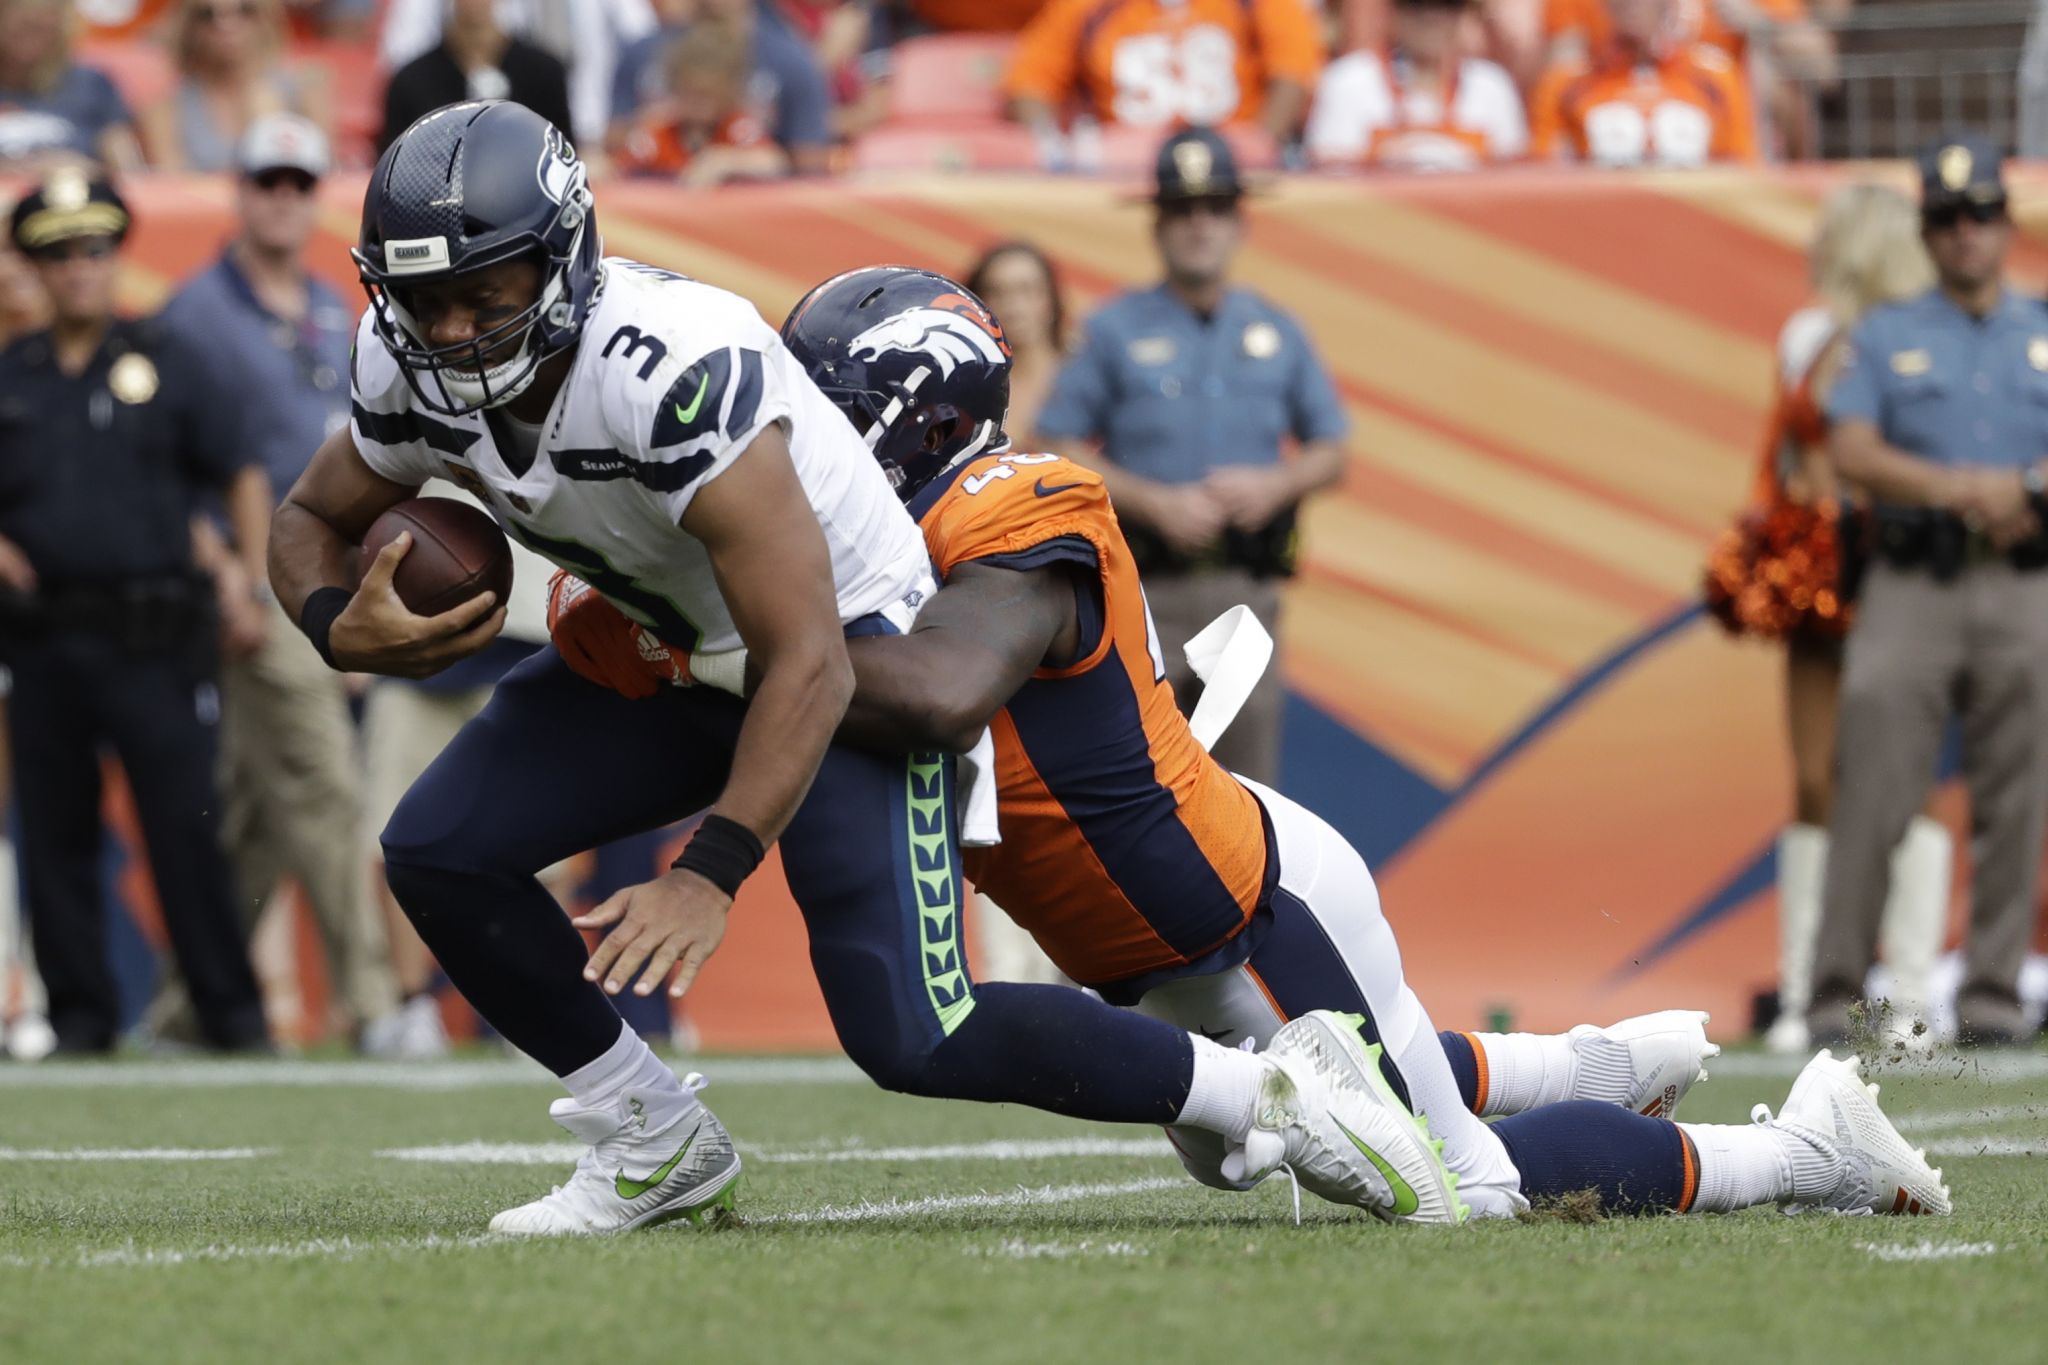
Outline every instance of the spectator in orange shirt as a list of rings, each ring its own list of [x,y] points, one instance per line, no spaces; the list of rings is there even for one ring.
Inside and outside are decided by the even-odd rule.
[[[1039,130],[1055,130],[1070,99],[1084,99],[1101,122],[1142,127],[1258,123],[1282,143],[1291,140],[1299,128],[1321,64],[1321,39],[1317,21],[1304,0],[1051,0],[1024,31],[1005,85],[1013,118]]]
[[[1566,63],[1548,70],[1531,99],[1532,154],[1611,166],[1690,166],[1718,160],[1755,161],[1757,154],[1752,106],[1742,76],[1721,49],[1684,40],[1675,21],[1676,0],[1606,0],[1613,27],[1612,39],[1589,61]]]
[[[1785,141],[1788,156],[1811,155],[1818,135],[1801,85],[1831,87],[1837,75],[1834,35],[1810,21],[1807,0],[1679,0],[1672,21],[1680,39],[1720,48],[1752,80],[1761,76],[1767,83],[1759,95]],[[1543,25],[1549,61],[1585,60],[1604,48],[1614,31],[1603,0],[1544,0]],[[1847,11],[1852,0],[1814,0],[1814,7],[1830,17]],[[1748,62],[1752,40],[1759,41],[1768,60],[1758,68]]]
[[[690,186],[708,187],[734,180],[776,179],[790,173],[789,154],[773,140],[767,122],[748,106],[746,85],[752,69],[750,37],[731,25],[708,21],[694,24],[672,43],[664,56],[667,96],[645,107],[624,140],[614,164],[622,173],[675,178]]]

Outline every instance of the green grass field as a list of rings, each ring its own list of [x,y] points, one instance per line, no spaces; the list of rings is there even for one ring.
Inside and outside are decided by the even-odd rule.
[[[1071,1124],[1029,1111],[908,1100],[879,1093],[836,1060],[698,1060],[715,1083],[707,1095],[748,1154],[743,1227],[703,1233],[679,1225],[606,1242],[511,1243],[482,1235],[489,1215],[562,1179],[574,1155],[545,1113],[555,1088],[524,1064],[488,1058],[412,1069],[341,1062],[76,1064],[0,1071],[0,1362],[569,1360],[1092,1361],[1506,1360],[2042,1361],[2048,1348],[2048,1055],[1950,1059],[1917,1075],[1882,1074],[1888,1107],[1943,1157],[1959,1212],[1952,1220],[1789,1218],[1774,1214],[1434,1229],[1385,1227],[1307,1199],[1296,1228],[1283,1181],[1238,1198],[1193,1187],[1154,1133]],[[1685,1103],[1684,1118],[1743,1122],[1753,1101],[1781,1102],[1791,1069],[1747,1054],[1725,1059]]]

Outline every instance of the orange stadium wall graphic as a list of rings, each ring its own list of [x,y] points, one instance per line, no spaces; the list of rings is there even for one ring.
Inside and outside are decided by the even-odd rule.
[[[1596,176],[1530,169],[1472,178],[1284,182],[1256,201],[1240,277],[1304,319],[1334,374],[1353,421],[1347,478],[1306,516],[1304,570],[1289,592],[1280,659],[1290,691],[1283,784],[1349,835],[1373,864],[1413,982],[1441,1026],[1474,1027],[1500,1012],[1538,1029],[1680,1003],[1714,1010],[1718,1034],[1738,1033],[1774,969],[1771,845],[1790,807],[1775,655],[1724,639],[1694,606],[1703,549],[1745,495],[1762,431],[1777,327],[1807,296],[1803,247],[1819,202],[1833,185],[1863,178],[1910,186],[1901,166]],[[781,186],[694,196],[632,184],[603,188],[600,217],[609,250],[691,273],[748,295],[773,322],[818,278],[885,260],[956,270],[993,242],[1022,236],[1048,248],[1079,311],[1153,273],[1147,212],[1126,193],[1088,182],[993,179]],[[691,993],[691,1016],[713,1048],[829,1047],[832,1035],[807,967],[801,924],[772,866],[745,891],[723,949]],[[123,284],[127,304],[144,311],[214,255],[228,233],[229,186],[210,180],[160,179],[134,186],[138,225]],[[329,184],[318,268],[348,289],[360,183]],[[2022,282],[2048,277],[2046,178],[2030,169],[2016,173]],[[304,952],[307,1003],[321,999],[316,953]],[[148,901],[147,877],[122,882],[131,904]]]

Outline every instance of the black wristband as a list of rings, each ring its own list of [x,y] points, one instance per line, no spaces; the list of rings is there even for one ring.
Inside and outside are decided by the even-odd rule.
[[[744,825],[721,815],[706,815],[689,842],[671,865],[672,869],[689,870],[702,876],[730,897],[735,895],[743,881],[759,866],[766,853],[760,838]]]
[[[347,590],[339,587],[328,586],[317,589],[309,595],[302,607],[299,618],[299,626],[329,668],[335,667],[330,638],[333,623],[346,609],[354,595]]]

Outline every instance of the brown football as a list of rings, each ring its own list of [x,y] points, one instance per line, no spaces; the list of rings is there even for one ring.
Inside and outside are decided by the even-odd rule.
[[[424,497],[405,500],[383,513],[373,524],[364,540],[360,565],[365,569],[400,532],[410,531],[414,541],[395,571],[393,587],[408,609],[423,617],[440,614],[487,590],[495,593],[498,605],[506,603],[513,581],[513,561],[508,541],[488,514],[474,505],[448,498]]]

